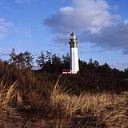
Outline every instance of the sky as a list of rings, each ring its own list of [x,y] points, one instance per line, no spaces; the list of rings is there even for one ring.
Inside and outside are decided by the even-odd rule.
[[[7,55],[10,53],[12,48],[15,48],[17,52],[23,52],[27,50],[33,53],[33,55],[38,56],[42,50],[47,52],[47,50],[60,56],[64,54],[69,53],[69,44],[68,44],[71,32],[75,32],[77,34],[79,46],[79,58],[88,62],[90,58],[91,59],[99,61],[100,64],[108,63],[112,68],[117,68],[122,70],[128,66],[128,4],[128,0],[0,0],[0,58],[7,59]]]

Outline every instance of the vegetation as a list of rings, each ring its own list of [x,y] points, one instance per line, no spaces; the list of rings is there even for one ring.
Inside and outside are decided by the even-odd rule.
[[[15,128],[13,127],[22,128],[127,128],[128,126],[127,119],[128,121],[128,84],[127,80],[128,76],[128,69],[123,70],[125,71],[120,71],[116,69],[111,69],[108,64],[99,65],[97,61],[91,61],[88,63],[80,60],[80,72],[76,75],[62,75],[61,72],[63,68],[68,68],[69,64],[69,55],[63,56],[63,60],[58,57],[58,56],[47,53],[48,55],[41,54],[37,61],[41,69],[36,70],[32,70],[33,64],[33,57],[31,53],[27,52],[16,54],[14,49],[10,55],[9,61],[0,61],[0,123],[0,127],[5,128]],[[46,55],[49,59],[46,60]]]
[[[81,90],[97,92],[98,91],[105,91],[120,92],[128,90],[128,68],[124,69],[124,71],[120,71],[117,69],[111,69],[109,65],[106,63],[102,65],[100,65],[98,61],[90,59],[89,63],[85,62],[86,61],[79,60],[80,68],[78,75],[65,75],[61,78],[60,83],[62,86],[64,82],[64,88],[66,83],[67,84],[66,89],[71,90],[76,93],[80,93],[82,91]],[[23,53],[16,54],[15,50],[13,49],[10,55],[9,63],[13,68],[14,66],[20,69],[29,70],[38,80],[39,84],[37,83],[38,85],[43,82],[42,77],[47,79],[47,75],[50,81],[54,81],[58,78],[56,77],[61,74],[63,69],[69,69],[70,58],[68,54],[67,55],[63,55],[62,58],[59,57],[55,54],[51,54],[51,53],[47,51],[45,55],[42,51],[41,54],[37,59],[36,61],[39,68],[33,71],[34,57],[31,53],[27,51]],[[12,78],[13,76],[14,81],[13,82],[18,79],[17,76],[9,73]],[[19,77],[21,76],[20,74]]]

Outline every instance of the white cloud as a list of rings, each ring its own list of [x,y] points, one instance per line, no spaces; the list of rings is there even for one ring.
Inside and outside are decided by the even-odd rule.
[[[126,20],[125,19],[124,24],[128,24],[128,20]]]
[[[88,41],[92,43],[96,46],[99,46],[105,49],[110,49],[108,50],[115,49],[122,49],[125,54],[128,54],[128,24],[127,24],[123,22],[120,23],[120,24],[108,27],[104,29],[102,29],[100,33],[90,34],[91,33],[85,34],[88,32],[84,32],[79,36],[81,36],[80,38],[84,41]]]
[[[77,32],[78,36],[79,36],[80,42],[89,42],[93,44],[93,46],[100,47],[106,50],[120,49],[122,50],[124,54],[128,54],[128,20],[122,21],[120,14],[112,14],[111,10],[115,8],[115,6],[111,7],[107,1],[108,0],[72,0],[72,6],[62,7],[59,11],[47,18],[44,22],[52,31],[54,34],[58,34],[55,36],[54,41],[59,42],[63,42],[63,41],[67,42],[66,40],[67,36],[61,36],[63,35],[61,34],[66,35],[72,32],[72,31]]]
[[[60,8],[60,12],[63,13],[73,13],[74,9],[75,8],[70,7],[66,6],[68,7]]]
[[[0,40],[4,38],[6,36],[10,29],[13,25],[13,24],[7,21],[3,18],[0,18]]]
[[[64,7],[60,8],[60,10],[55,14],[45,20],[44,23],[50,27],[51,27],[52,31],[56,32],[57,33],[65,33],[73,31],[82,31],[87,30],[93,33],[99,32],[102,28],[107,27],[115,23],[113,22],[118,19],[118,15],[111,15],[109,11],[110,7],[106,1],[104,0],[72,0],[72,7]]]

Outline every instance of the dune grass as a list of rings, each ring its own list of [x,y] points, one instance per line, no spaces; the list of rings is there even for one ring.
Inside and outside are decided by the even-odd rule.
[[[64,89],[60,86],[58,80],[54,86],[48,86],[52,88],[43,88],[48,90],[44,92],[49,92],[48,96],[44,95],[43,94],[41,89],[40,91],[36,88],[28,87],[27,92],[25,86],[22,86],[20,82],[16,81],[12,85],[8,86],[2,84],[1,81],[0,88],[0,110],[1,114],[0,119],[0,126],[3,128],[9,127],[13,127],[17,126],[18,128],[22,127],[43,128],[43,127],[48,128],[52,127],[55,128],[107,128],[128,128],[128,91],[121,94],[109,93],[110,92],[95,93],[83,92],[79,95],[74,95],[70,93]]]

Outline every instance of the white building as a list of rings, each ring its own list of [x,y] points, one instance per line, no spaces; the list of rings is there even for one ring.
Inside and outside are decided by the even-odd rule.
[[[78,43],[77,38],[75,34],[76,33],[71,33],[71,36],[69,44],[70,44],[70,73],[73,74],[77,74],[79,70],[79,65],[78,52],[78,46],[77,48]]]

